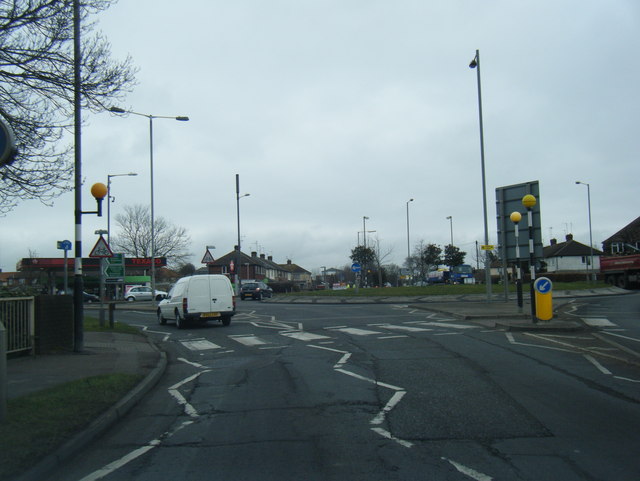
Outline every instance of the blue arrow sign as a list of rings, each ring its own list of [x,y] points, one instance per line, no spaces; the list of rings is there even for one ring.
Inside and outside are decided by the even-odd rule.
[[[537,279],[536,279],[534,283],[534,289],[541,294],[545,294],[549,293],[552,289],[552,281],[549,279],[545,277],[541,277]]]
[[[361,266],[359,263],[355,262],[354,262],[351,267],[352,272],[360,272],[361,270]]]
[[[67,251],[72,249],[72,245],[71,241],[67,240],[62,240],[64,241],[58,241],[57,244],[57,248],[63,250]]]

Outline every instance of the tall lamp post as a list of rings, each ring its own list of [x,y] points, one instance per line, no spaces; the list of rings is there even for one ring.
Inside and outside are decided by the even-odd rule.
[[[476,50],[475,56],[468,66],[477,71],[477,86],[478,94],[479,116],[480,141],[481,153],[482,190],[483,196],[484,233],[484,240],[485,246],[489,246],[488,229],[487,207],[486,190],[485,165],[484,145],[483,124],[481,86],[480,59],[479,50]],[[491,301],[492,287],[491,283],[490,266],[488,251],[485,251],[485,277],[487,301]]]
[[[241,269],[240,265],[241,259],[241,246],[240,223],[240,209],[239,211],[240,202],[239,204],[241,198],[246,197],[250,195],[249,193],[243,194],[242,196],[238,193],[240,192],[239,185],[239,174],[236,174],[236,191],[237,213],[237,245],[236,260],[234,268],[236,272],[236,285],[237,295],[241,294],[240,293],[241,285]]]
[[[588,201],[588,220],[589,224],[590,254],[590,264],[589,268],[591,276],[588,273],[588,278],[595,282],[596,278],[594,267],[593,244],[592,235],[591,211],[590,190],[590,185],[591,184],[579,181],[574,182],[577,184],[585,185],[587,187]]]
[[[410,239],[409,220],[409,203],[415,200],[412,198],[406,202],[406,211],[407,231],[407,259],[409,259],[410,255]]]
[[[112,174],[108,175],[107,192],[107,242],[110,243],[110,204],[115,201],[115,197],[112,196],[110,188],[111,182],[111,177],[126,176],[136,176],[139,174],[132,172],[128,173],[122,174]]]
[[[152,303],[156,305],[155,292],[155,237],[154,214],[154,197],[153,152],[153,119],[171,119],[179,121],[189,121],[189,117],[185,116],[160,116],[141,113],[123,109],[115,106],[109,109],[110,112],[118,114],[131,114],[149,118],[149,141],[150,163],[150,231],[151,241],[151,277]]]
[[[454,244],[453,239],[453,231],[452,216],[447,216],[446,219],[448,219],[450,222],[450,232],[451,246],[453,247]]]

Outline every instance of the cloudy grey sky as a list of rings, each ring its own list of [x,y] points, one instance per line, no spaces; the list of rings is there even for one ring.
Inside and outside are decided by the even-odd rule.
[[[480,49],[490,241],[496,243],[495,187],[539,180],[544,243],[572,232],[577,240],[589,244],[587,189],[575,180],[591,183],[593,238],[596,245],[640,215],[637,207],[640,143],[640,61],[640,4],[635,0],[492,1],[362,0],[242,0],[233,2],[214,0],[122,0],[99,17],[99,27],[112,43],[114,57],[132,56],[139,69],[139,84],[122,107],[146,114],[190,117],[191,121],[154,120],[155,213],[191,233],[193,262],[198,267],[207,245],[216,245],[215,258],[231,250],[236,242],[235,173],[240,175],[241,191],[252,194],[240,200],[243,252],[261,251],[283,264],[288,258],[309,270],[346,265],[367,215],[367,230],[374,230],[388,261],[402,264],[407,252],[406,201],[416,199],[409,206],[411,246],[420,241],[449,244],[449,216],[453,217],[454,243],[469,254],[467,261],[475,264],[475,242],[484,242],[476,72],[467,66]],[[137,172],[139,176],[112,178],[112,217],[129,204],[150,204],[148,120],[139,116],[120,117],[106,113],[85,115],[83,135],[83,173],[87,186],[83,200],[85,211],[95,205],[88,188],[95,182],[106,182],[108,174]],[[69,192],[48,208],[35,201],[24,202],[0,221],[0,269],[10,271],[31,249],[43,257],[61,256],[55,241],[74,238],[73,194]],[[83,216],[84,256],[96,242],[95,229],[106,228],[106,217]]]

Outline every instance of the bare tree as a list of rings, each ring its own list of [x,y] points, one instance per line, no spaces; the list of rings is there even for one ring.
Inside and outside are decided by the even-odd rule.
[[[0,168],[0,215],[9,211],[21,200],[37,199],[46,204],[72,187],[73,169],[72,146],[60,144],[65,132],[73,127],[74,66],[73,45],[73,0],[1,0],[0,7],[0,115],[12,128],[15,134],[18,152],[14,162]],[[119,63],[111,60],[109,43],[98,33],[92,33],[95,26],[88,17],[108,8],[116,0],[80,0],[81,4],[82,51],[81,88],[83,107],[96,111],[105,110],[107,102],[120,98],[135,85],[135,72],[130,57]]]
[[[133,257],[151,257],[152,238],[151,233],[151,220],[149,208],[141,205],[124,206],[125,213],[116,215],[115,219],[119,230],[116,235],[111,237],[111,246],[117,251]],[[192,254],[187,251],[191,240],[185,228],[172,225],[163,218],[154,218],[154,231],[155,257],[166,257],[169,267],[178,267],[184,264]]]

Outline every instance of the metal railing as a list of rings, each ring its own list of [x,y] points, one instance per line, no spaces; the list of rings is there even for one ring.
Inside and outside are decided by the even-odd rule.
[[[7,354],[25,351],[34,351],[34,345],[35,306],[34,297],[19,297],[17,298],[0,298],[0,320],[4,325],[6,332]]]

